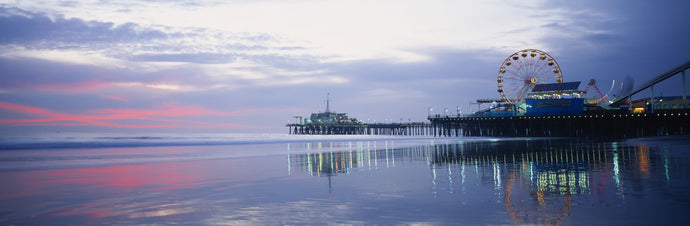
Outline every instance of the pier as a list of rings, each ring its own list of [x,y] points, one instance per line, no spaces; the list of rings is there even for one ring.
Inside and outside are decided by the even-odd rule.
[[[371,123],[351,124],[329,125],[307,124],[309,125],[299,124],[287,124],[290,134],[319,135],[387,135],[410,136],[431,136],[435,134],[436,130],[441,128],[435,127],[430,123],[415,122],[410,123]]]
[[[428,118],[431,123],[387,123],[344,125],[310,125],[288,124],[290,134],[317,135],[383,135],[406,136],[425,136],[446,137],[469,136],[518,137],[588,137],[611,138],[625,138],[678,135],[690,135],[690,109],[682,110],[658,110],[653,113],[629,113],[627,111],[590,113],[579,115],[494,117],[455,117],[435,116]]]
[[[636,114],[625,111],[591,113],[579,115],[536,116],[488,117],[439,117],[429,118],[436,136],[484,136],[507,137],[581,137],[614,138],[628,138],[653,136],[686,135],[690,134],[690,110],[659,110],[653,113],[642,113]]]
[[[313,113],[310,118],[303,121],[301,116],[297,116],[299,123],[287,124],[290,134],[329,135],[379,135],[448,137],[457,136],[528,137],[575,137],[619,139],[624,138],[659,136],[690,135],[690,101],[687,97],[685,71],[690,68],[690,61],[684,63],[656,76],[636,89],[622,89],[615,99],[608,99],[599,91],[593,78],[584,90],[578,90],[580,82],[564,82],[559,65],[545,52],[527,48],[508,57],[500,67],[498,81],[498,91],[502,99],[487,101],[478,100],[478,103],[492,103],[492,108],[480,110],[468,115],[445,116],[429,114],[426,122],[394,123],[363,123],[355,119],[348,118],[346,114],[330,112],[327,99],[326,113]],[[678,75],[682,78],[682,96],[670,97],[655,96],[654,86],[661,82]],[[651,96],[631,101],[632,96],[649,89]],[[583,98],[590,86],[599,96],[592,99]],[[537,73],[526,69],[538,69]],[[554,82],[544,82],[549,79]]]

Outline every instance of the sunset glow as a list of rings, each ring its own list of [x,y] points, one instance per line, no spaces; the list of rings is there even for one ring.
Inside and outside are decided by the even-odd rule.
[[[249,109],[233,112],[219,112],[192,106],[165,105],[155,109],[98,109],[87,112],[90,114],[67,114],[55,112],[49,110],[33,107],[0,102],[0,109],[33,117],[24,119],[1,119],[0,123],[6,126],[45,126],[49,125],[54,126],[58,125],[69,126],[95,126],[125,128],[238,128],[247,127],[239,125],[227,123],[221,124],[214,124],[190,120],[178,119],[173,119],[176,117],[191,116],[209,116],[213,115],[228,116],[253,110]],[[130,119],[139,120],[143,122],[162,122],[165,124],[123,124],[111,122],[118,120],[132,120]]]
[[[212,129],[221,132],[283,132],[285,123],[324,109],[325,94],[330,91],[333,110],[347,113],[352,117],[382,121],[393,118],[420,122],[426,120],[427,109],[458,109],[467,113],[471,102],[484,98],[498,98],[496,79],[499,67],[507,55],[523,49],[540,49],[552,55],[561,67],[564,81],[588,81],[594,78],[600,87],[613,87],[629,74],[638,85],[656,75],[690,59],[687,1],[667,1],[651,4],[640,1],[458,1],[437,0],[427,1],[253,1],[99,1],[22,1],[0,0],[0,100],[3,104],[0,113],[1,132],[10,133],[49,130],[83,131],[93,127],[121,128],[122,132],[145,128],[173,132],[178,128],[195,128],[202,133]],[[658,85],[665,95],[680,95],[680,86],[677,81]]]

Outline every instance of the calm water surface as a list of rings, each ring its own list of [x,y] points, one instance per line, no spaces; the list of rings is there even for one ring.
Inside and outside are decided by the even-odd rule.
[[[0,150],[0,225],[163,224],[211,225],[234,224],[417,224],[480,224],[651,225],[685,225],[690,218],[690,137],[641,139],[619,142],[597,142],[566,139],[411,139],[274,142],[258,144],[204,145],[136,147]]]

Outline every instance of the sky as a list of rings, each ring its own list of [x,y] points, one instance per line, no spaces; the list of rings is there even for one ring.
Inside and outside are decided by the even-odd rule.
[[[496,81],[500,64],[513,53],[525,49],[539,49],[551,55],[562,69],[564,81],[583,81],[580,90],[592,78],[603,92],[610,90],[611,84],[630,75],[638,85],[690,59],[690,1],[631,1],[623,0],[545,1],[539,0],[517,1],[496,0],[478,1],[357,1],[319,0],[155,1],[84,0],[77,1],[0,1],[0,134],[33,134],[63,132],[178,133],[287,133],[286,122],[296,123],[294,116],[307,116],[313,112],[325,111],[326,94],[330,93],[332,111],[343,112],[362,121],[391,122],[425,121],[430,107],[433,114],[469,112],[470,102],[485,98],[499,98]],[[663,95],[680,95],[680,75],[659,85],[654,91]]]

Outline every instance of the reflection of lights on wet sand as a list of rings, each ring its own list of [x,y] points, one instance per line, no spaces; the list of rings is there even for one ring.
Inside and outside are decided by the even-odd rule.
[[[614,179],[616,183],[618,189],[620,190],[621,186],[619,171],[620,171],[619,165],[618,152],[614,152],[613,155],[613,169]]]
[[[631,167],[644,176],[649,176],[650,160],[646,148],[593,146],[537,149],[538,151],[513,152],[489,151],[484,147],[485,143],[459,142],[392,150],[386,143],[384,149],[377,149],[330,153],[326,154],[310,154],[311,158],[321,165],[333,167],[318,168],[303,164],[313,171],[322,170],[332,173],[349,173],[351,169],[368,170],[377,170],[379,161],[387,167],[395,167],[395,160],[404,163],[411,160],[426,161],[429,167],[430,187],[433,198],[443,197],[442,191],[454,196],[460,190],[464,195],[467,188],[487,186],[503,191],[507,212],[515,211],[511,218],[517,217],[516,223],[541,223],[548,224],[562,222],[566,219],[573,205],[573,196],[587,197],[592,194],[594,184],[600,191],[610,184],[616,186],[620,195],[621,184],[627,169]],[[615,180],[600,180],[603,176]],[[298,158],[309,160],[309,156],[303,157]],[[492,184],[481,184],[486,181]],[[462,178],[461,184],[456,182]],[[465,183],[467,179],[472,183]]]
[[[215,213],[207,219],[198,223],[209,225],[241,225],[264,224],[363,224],[367,222],[348,219],[352,211],[348,203],[339,203],[331,204],[330,200],[322,199],[311,199],[299,201],[282,203],[269,203],[253,206],[243,207],[238,209],[226,208],[221,206],[213,208],[221,211]]]
[[[641,173],[643,177],[649,177],[650,175],[650,170],[649,161],[648,150],[646,146],[638,146],[637,150],[637,154],[638,166]]]
[[[502,186],[501,183],[501,171],[499,166],[497,162],[495,162],[491,165],[493,165],[494,181],[495,188],[498,189]]]
[[[181,214],[191,213],[197,211],[193,206],[197,205],[199,204],[188,201],[184,203],[169,204],[154,206],[149,207],[145,209],[138,209],[127,211],[132,213],[127,214],[130,218],[136,218],[157,217],[161,217],[174,215]]]
[[[155,199],[151,201],[136,202],[131,200],[124,200],[112,197],[110,198],[100,199],[90,203],[60,206],[56,207],[40,213],[33,214],[37,216],[47,214],[57,216],[75,216],[86,215],[94,219],[100,219],[108,217],[124,217],[132,219],[138,218],[161,217],[191,213],[199,210],[193,206],[198,206],[200,202],[191,200],[180,202],[173,204],[158,204],[167,202],[165,200]],[[128,203],[123,205],[122,203]]]
[[[669,169],[668,162],[668,155],[667,150],[665,150],[664,157],[664,165],[665,175],[667,183],[670,183]]]

